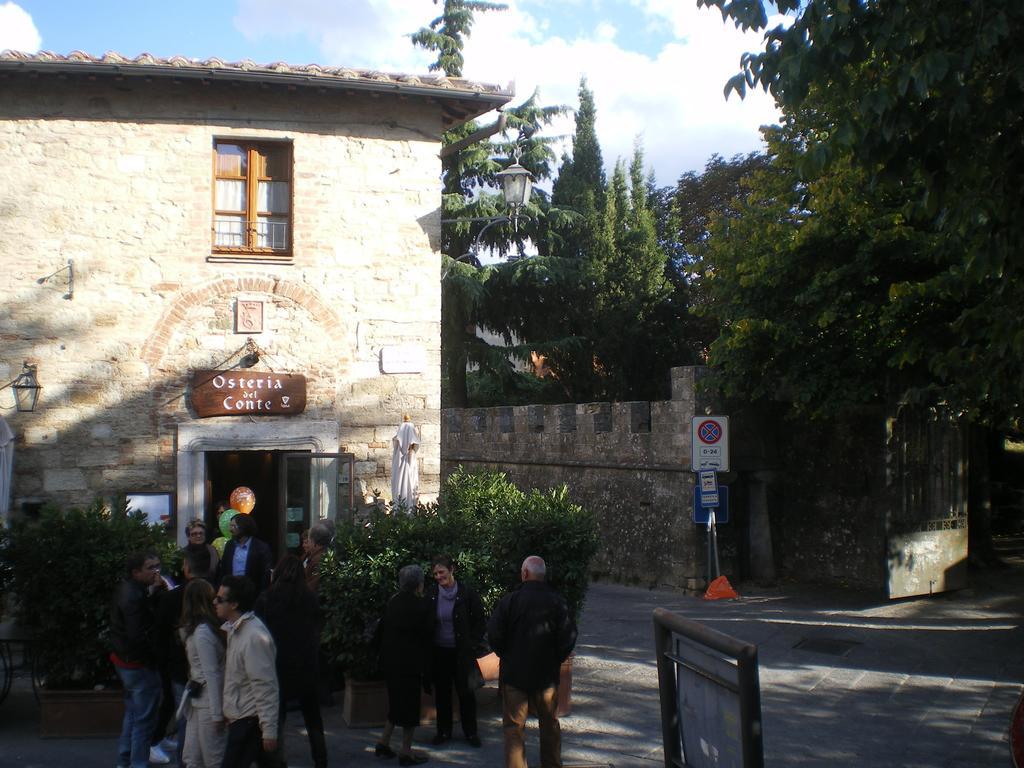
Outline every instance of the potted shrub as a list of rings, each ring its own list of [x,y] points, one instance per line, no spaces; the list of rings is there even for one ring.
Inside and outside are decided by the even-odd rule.
[[[427,570],[430,558],[456,530],[435,506],[420,506],[413,510],[394,513],[383,506],[373,509],[367,522],[338,527],[333,549],[321,561],[320,597],[326,613],[322,641],[336,662],[345,671],[344,718],[351,727],[382,724],[386,709],[386,695],[378,674],[376,646],[372,643],[374,632],[388,600],[397,588],[397,573],[402,566],[417,562]]]
[[[396,586],[399,568],[417,562],[428,572],[431,556],[442,552],[450,554],[459,562],[459,579],[475,586],[489,614],[501,596],[519,584],[519,569],[524,557],[534,553],[549,561],[549,580],[566,598],[573,615],[579,619],[588,581],[589,563],[597,548],[597,528],[592,514],[569,501],[566,488],[525,493],[515,488],[501,472],[467,473],[460,469],[446,479],[440,505],[420,506],[406,513],[376,508],[365,522],[339,527],[334,547],[321,564],[320,594],[326,611],[323,641],[330,655],[346,670],[345,718],[349,725],[370,725],[382,720],[385,700],[382,685],[374,682],[378,675],[372,632]],[[567,703],[572,673],[562,688]],[[359,708],[375,706],[379,709],[364,716]]]
[[[3,534],[3,544],[0,548],[0,571],[5,573],[6,588],[13,598],[13,614],[30,641],[34,680],[38,684],[41,709],[41,736],[118,735],[121,726],[122,696],[117,678],[108,657],[110,601],[116,585],[123,575],[126,556],[133,551],[154,549],[166,557],[173,548],[161,526],[149,526],[141,513],[111,512],[98,500],[86,509],[61,510],[45,507],[37,521],[15,520]]]

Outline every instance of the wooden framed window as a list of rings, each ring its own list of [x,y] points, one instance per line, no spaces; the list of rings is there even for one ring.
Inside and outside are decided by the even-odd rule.
[[[214,188],[213,193],[212,260],[254,259],[276,261],[290,261],[292,250],[292,146],[286,142],[257,142],[215,139],[213,151]]]

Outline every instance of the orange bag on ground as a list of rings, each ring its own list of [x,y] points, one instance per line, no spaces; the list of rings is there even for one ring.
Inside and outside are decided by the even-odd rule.
[[[727,599],[738,598],[739,596],[731,586],[727,578],[723,575],[713,580],[708,587],[704,595],[704,599],[709,600]]]

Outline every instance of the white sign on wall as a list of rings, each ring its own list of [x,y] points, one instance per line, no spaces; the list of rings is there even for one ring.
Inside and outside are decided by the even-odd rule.
[[[723,472],[729,472],[728,424],[728,416],[694,416],[692,420],[692,446],[691,467],[693,471],[712,470]]]
[[[382,347],[380,354],[380,362],[381,372],[386,374],[421,373],[426,369],[426,349],[420,346],[407,345]]]

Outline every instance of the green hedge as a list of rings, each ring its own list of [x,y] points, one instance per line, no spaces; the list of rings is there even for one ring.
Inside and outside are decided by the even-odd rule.
[[[162,526],[148,525],[143,513],[110,512],[99,500],[86,509],[59,510],[48,506],[37,521],[14,520],[8,530],[0,531],[0,574],[3,592],[13,595],[14,613],[20,625],[29,633],[35,671],[48,689],[89,688],[116,679],[109,660],[109,612],[114,589],[124,574],[127,555],[133,551],[155,550],[170,564],[175,548]]]
[[[460,468],[445,481],[439,505],[418,506],[414,511],[391,514],[391,510],[376,510],[367,522],[339,527],[335,544],[322,563],[320,590],[326,614],[323,640],[325,647],[350,676],[367,679],[377,673],[374,652],[368,641],[375,621],[381,617],[385,604],[397,587],[397,573],[402,566],[416,562],[428,575],[431,557],[447,553],[457,560],[457,578],[477,589],[488,613],[502,596],[519,582],[519,567],[527,555],[540,555],[548,564],[548,581],[565,596],[574,615],[578,618],[586,595],[589,564],[599,545],[594,515],[569,501],[566,487],[547,491],[520,492],[502,473],[469,473]]]

